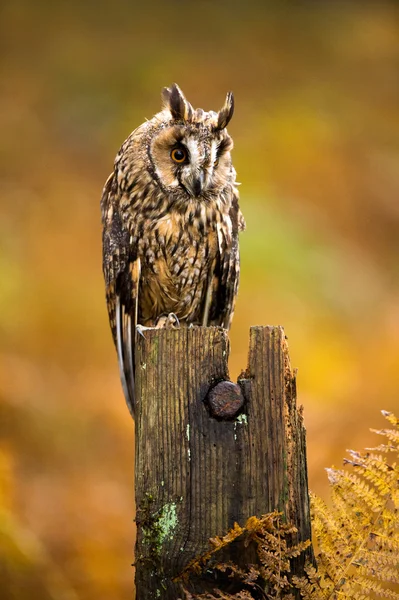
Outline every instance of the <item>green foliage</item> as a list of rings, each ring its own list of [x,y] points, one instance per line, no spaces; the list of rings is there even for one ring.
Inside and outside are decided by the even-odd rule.
[[[385,443],[361,453],[351,450],[343,463],[352,469],[327,469],[332,491],[331,496],[332,506],[328,507],[319,497],[311,496],[312,529],[315,542],[315,556],[317,567],[307,562],[304,576],[290,575],[290,560],[305,551],[310,542],[291,545],[292,534],[296,532],[295,528],[283,522],[279,513],[272,513],[259,519],[251,517],[243,528],[237,525],[224,537],[211,540],[212,550],[189,564],[184,574],[185,580],[193,572],[210,571],[223,572],[240,583],[242,588],[233,595],[216,590],[211,594],[194,595],[185,588],[186,600],[248,599],[255,598],[280,598],[293,599],[298,592],[304,600],[376,600],[380,598],[399,600],[399,593],[392,588],[399,583],[399,464],[388,460],[390,455],[399,456],[399,420],[392,413],[382,412],[393,428],[372,431],[386,438]],[[231,563],[215,563],[215,553],[239,537],[243,535],[245,544],[255,542],[257,549],[258,565],[249,565],[244,570]]]

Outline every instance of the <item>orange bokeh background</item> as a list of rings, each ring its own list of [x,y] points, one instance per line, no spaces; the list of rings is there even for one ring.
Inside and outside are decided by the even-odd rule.
[[[249,326],[257,324],[281,324],[286,328],[293,366],[298,367],[298,396],[304,406],[308,437],[309,480],[312,490],[328,499],[328,487],[324,467],[340,464],[346,448],[375,445],[375,437],[368,428],[384,426],[380,408],[399,412],[399,43],[399,10],[396,2],[210,2],[101,2],[5,0],[0,7],[0,121],[1,125],[0,200],[0,570],[2,599],[119,600],[133,595],[132,568],[134,532],[133,425],[124,403],[106,312],[101,267],[100,195],[120,144],[132,129],[159,110],[161,88],[176,80],[194,106],[218,110],[229,88],[235,92],[236,112],[229,130],[235,141],[234,157],[247,229],[241,238],[242,278],[231,338],[231,374],[236,377],[246,365]]]

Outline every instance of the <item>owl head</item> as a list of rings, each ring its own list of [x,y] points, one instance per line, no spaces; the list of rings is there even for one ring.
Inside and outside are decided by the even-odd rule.
[[[230,152],[234,144],[227,132],[226,127],[232,117],[234,109],[233,93],[229,92],[222,108],[217,112],[194,109],[187,100],[178,86],[175,84],[163,90],[163,110],[146,123],[147,156],[149,161],[149,167],[164,192],[181,204],[188,201],[209,200],[218,197],[225,188],[234,184],[235,172],[232,166]]]

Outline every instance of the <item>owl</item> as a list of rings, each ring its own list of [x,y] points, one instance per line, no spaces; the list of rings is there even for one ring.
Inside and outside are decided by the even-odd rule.
[[[238,235],[245,225],[239,205],[235,170],[231,161],[232,140],[226,129],[234,110],[233,94],[228,92],[223,108],[218,112],[194,109],[175,83],[162,91],[163,105],[161,111],[134,130],[123,144],[116,157],[113,171],[104,185],[101,203],[103,230],[103,263],[109,319],[117,353],[123,390],[130,412],[134,417],[134,350],[137,334],[147,327],[175,327],[195,325],[205,326],[216,325],[229,329],[232,320],[239,279],[239,258]]]

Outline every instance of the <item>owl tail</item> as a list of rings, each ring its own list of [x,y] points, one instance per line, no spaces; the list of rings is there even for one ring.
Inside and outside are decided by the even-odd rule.
[[[126,311],[124,306],[121,302],[119,297],[117,297],[116,306],[116,344],[120,374],[121,381],[127,405],[133,419],[135,414],[134,373],[134,343],[135,337],[134,324],[131,317]]]

